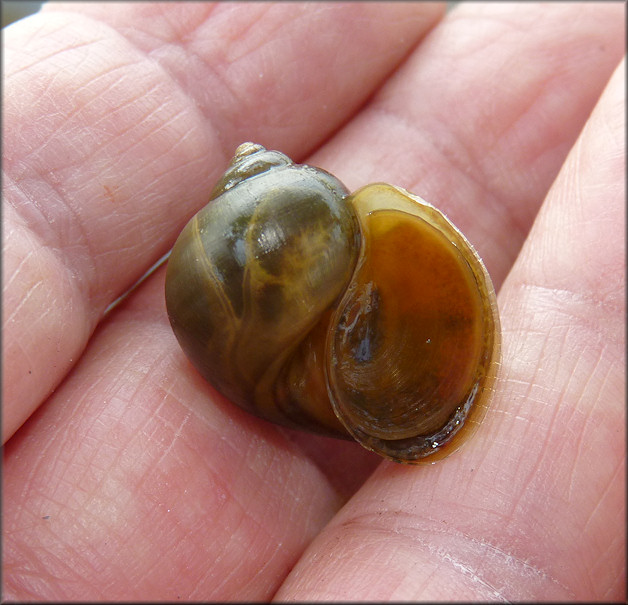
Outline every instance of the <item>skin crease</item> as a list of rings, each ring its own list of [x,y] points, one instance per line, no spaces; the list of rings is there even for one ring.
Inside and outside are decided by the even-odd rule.
[[[427,4],[137,4],[54,6],[5,29],[3,185],[3,426],[5,445],[3,472],[3,598],[17,600],[311,600],[623,600],[625,596],[625,186],[624,7],[620,4],[466,4],[448,13]],[[103,311],[170,247],[185,222],[201,205],[238,143],[250,139],[333,172],[352,189],[380,179],[408,188],[443,209],[480,251],[498,289],[503,329],[502,369],[491,410],[475,437],[453,456],[433,466],[411,468],[377,460],[358,446],[280,429],[241,412],[204,383],[184,358],[167,323],[161,267],[103,319]]]

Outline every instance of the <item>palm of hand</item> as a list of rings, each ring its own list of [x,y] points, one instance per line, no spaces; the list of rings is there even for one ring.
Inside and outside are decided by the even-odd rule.
[[[624,47],[624,29],[615,6],[460,6],[437,24],[438,10],[428,5],[194,6],[79,6],[72,15],[53,8],[7,30],[5,94],[4,345],[4,413],[5,595],[18,599],[260,599],[277,598],[434,599],[613,599],[624,593],[624,442],[623,69],[619,67],[604,90]],[[236,145],[251,138],[300,159],[317,146],[307,162],[327,168],[351,188],[381,179],[411,189],[447,212],[479,249],[496,284],[504,330],[503,365],[492,408],[482,428],[460,454],[430,468],[406,468],[375,460],[359,447],[285,430],[251,418],[224,400],[194,373],[175,342],[164,311],[162,267],[103,319],[103,310],[171,246],[184,221],[200,206]]]

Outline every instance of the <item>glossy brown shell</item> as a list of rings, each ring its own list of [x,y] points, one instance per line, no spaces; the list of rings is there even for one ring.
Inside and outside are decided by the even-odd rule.
[[[206,379],[238,405],[270,421],[338,437],[354,436],[363,446],[396,461],[415,463],[440,459],[455,450],[482,420],[489,400],[499,361],[500,329],[494,290],[482,261],[463,235],[435,208],[405,190],[382,183],[367,186],[350,195],[337,178],[317,168],[294,164],[284,155],[247,142],[239,147],[228,171],[212,192],[212,200],[187,224],[172,250],[166,277],[166,306],[175,335],[188,357]]]

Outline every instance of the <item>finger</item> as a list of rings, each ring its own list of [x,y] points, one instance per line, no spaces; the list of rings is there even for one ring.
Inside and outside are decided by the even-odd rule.
[[[4,535],[4,596],[12,599],[99,600],[269,600],[307,545],[346,499],[346,488],[341,482],[350,465],[339,473],[326,475],[285,432],[238,409],[212,390],[193,369],[179,349],[166,317],[163,298],[164,270],[156,272],[100,325],[77,366],[56,392],[6,445],[3,475]],[[334,440],[336,465],[343,453],[358,477],[361,473],[359,446]]]
[[[45,12],[8,28],[5,35],[4,124],[4,283],[3,328],[4,339],[3,442],[59,382],[78,357],[104,309],[168,249],[187,217],[207,200],[208,191],[233,148],[246,137],[286,149],[307,149],[336,128],[370,93],[439,16],[441,8],[431,5],[252,5],[160,4],[72,5],[67,13],[51,4]]]
[[[419,6],[405,3],[324,3],[311,5],[251,2],[244,9],[237,3],[190,3],[179,8],[159,3],[126,3],[113,12],[108,3],[83,3],[79,8],[71,2],[51,6],[52,10],[68,8],[112,26],[132,42],[135,47],[154,57],[204,113],[223,150],[223,160],[228,160],[236,146],[254,136],[256,141],[295,156],[314,148],[354,113],[444,12],[444,3],[425,3]]]
[[[313,158],[313,163],[327,167],[352,189],[380,180],[405,187],[443,210],[472,242],[484,260],[497,289],[510,270],[538,210],[568,152],[625,49],[625,23],[622,6],[614,4],[459,3],[432,32],[359,115]]]
[[[383,464],[305,553],[278,594],[277,600],[361,599],[382,600],[621,600],[625,592],[625,283],[625,179],[625,65],[621,63],[554,184],[516,264],[499,294],[503,321],[503,370],[496,386],[493,408],[475,437],[459,453],[441,464],[415,469]]]

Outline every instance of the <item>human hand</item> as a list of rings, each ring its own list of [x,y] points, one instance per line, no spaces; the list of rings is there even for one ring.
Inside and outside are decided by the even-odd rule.
[[[428,4],[88,4],[55,5],[5,30],[3,283],[4,599],[217,600],[319,599],[620,600],[625,596],[625,537],[624,64],[618,65],[625,47],[624,10],[619,4],[462,4],[438,21],[442,9]],[[157,270],[106,316],[103,311],[169,249],[186,220],[200,207],[238,144],[249,139],[334,173],[351,189],[381,180],[407,188],[442,209],[480,251],[498,291],[503,333],[502,370],[486,420],[460,452],[432,466],[406,467],[380,461],[357,445],[294,432],[251,417],[223,399],[197,375],[175,342],[164,309],[164,267]]]

